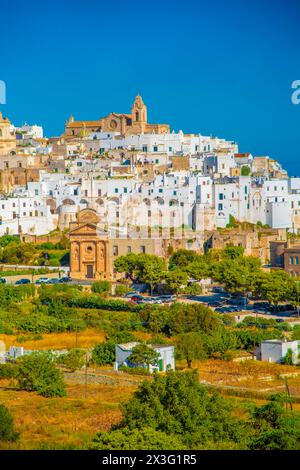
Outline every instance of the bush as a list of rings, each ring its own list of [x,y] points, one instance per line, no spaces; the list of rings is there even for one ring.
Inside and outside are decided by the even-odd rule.
[[[117,284],[115,288],[115,295],[119,297],[123,297],[126,293],[130,292],[131,290],[127,285],[121,284]]]
[[[55,365],[52,354],[45,352],[34,352],[30,354],[22,357],[18,361],[18,374],[17,376],[19,388],[28,391],[35,391],[40,395],[47,397],[61,397],[66,395],[65,388],[62,375]]]
[[[110,282],[108,281],[97,281],[93,283],[91,288],[92,292],[100,294],[105,293],[109,293],[111,288]]]
[[[71,349],[68,353],[62,355],[57,358],[56,362],[65,366],[70,372],[74,372],[78,369],[80,369],[84,366],[85,362],[85,359],[86,355],[84,350],[73,348],[75,349]]]
[[[115,343],[112,341],[108,341],[104,343],[100,343],[95,346],[92,352],[92,362],[99,365],[105,365],[112,364],[115,360]]]
[[[186,294],[194,295],[198,295],[202,294],[202,286],[199,284],[194,282],[190,284],[184,287],[185,288],[181,290],[181,293]]]
[[[180,439],[174,436],[171,436],[161,431],[157,431],[149,427],[147,427],[140,429],[133,429],[125,428],[121,430],[116,430],[109,432],[102,432],[98,433],[91,446],[90,449],[95,450],[180,450],[184,448],[184,446]]]
[[[11,363],[8,363],[4,364],[0,364],[0,379],[8,379],[15,378],[17,375],[18,368],[17,368],[16,364]]]
[[[14,431],[13,420],[13,419],[7,408],[2,404],[0,404],[0,441],[16,441],[19,436],[19,434]]]

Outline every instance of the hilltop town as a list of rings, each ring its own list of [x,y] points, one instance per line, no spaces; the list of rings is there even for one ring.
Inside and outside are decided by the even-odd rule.
[[[300,227],[300,178],[290,176],[272,156],[254,156],[250,153],[239,153],[238,143],[221,138],[171,131],[168,124],[148,124],[147,108],[141,96],[136,96],[130,114],[111,113],[106,117],[91,121],[76,121],[72,115],[66,123],[62,136],[45,138],[40,125],[16,127],[6,118],[0,115],[0,183],[1,199],[0,234],[18,235],[25,242],[57,230],[68,232],[71,243],[70,269],[72,279],[114,279],[113,259],[117,256],[132,252],[139,252],[167,256],[170,249],[187,248],[202,253],[208,248],[223,248],[229,242],[244,247],[246,254],[260,257],[263,264],[271,264],[283,267],[296,276],[298,272],[298,251],[291,253],[291,241]],[[290,255],[285,259],[286,249]],[[295,263],[288,262],[295,257]],[[228,233],[225,228],[233,229]]]
[[[77,120],[71,115],[60,135],[45,137],[42,126],[25,124],[19,128],[0,112],[0,449],[149,449],[299,449],[300,351],[300,177],[293,177],[271,156],[239,152],[238,143],[221,138],[173,131],[169,124],[148,124],[148,110],[142,96],[136,95],[129,114],[114,113],[89,121]]]

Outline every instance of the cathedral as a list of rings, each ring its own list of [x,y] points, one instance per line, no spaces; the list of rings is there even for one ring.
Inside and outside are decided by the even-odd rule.
[[[149,124],[147,121],[147,108],[141,96],[137,94],[131,110],[131,114],[120,114],[112,112],[106,117],[101,118],[97,121],[75,121],[73,116],[66,122],[65,131],[65,137],[67,140],[78,137],[84,137],[93,132],[117,132],[123,135],[149,133],[161,134],[170,132],[170,127],[166,124]]]

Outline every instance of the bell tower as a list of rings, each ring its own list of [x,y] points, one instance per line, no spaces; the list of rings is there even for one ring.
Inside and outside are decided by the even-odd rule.
[[[11,124],[8,118],[3,118],[3,116],[1,112],[0,113],[0,155],[7,155],[11,153],[16,151],[16,138],[15,134],[11,129]]]
[[[137,95],[134,102],[131,110],[132,114],[132,128],[134,132],[145,132],[147,123],[147,108],[143,101],[142,97],[139,95]]]

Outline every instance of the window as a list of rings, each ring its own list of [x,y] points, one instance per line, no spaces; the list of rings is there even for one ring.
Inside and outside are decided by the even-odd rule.
[[[176,196],[177,195],[177,191],[173,191],[173,195]]]
[[[219,196],[219,200],[223,200],[224,198],[224,197],[223,193],[220,193]]]
[[[118,188],[115,188],[114,191],[116,193],[118,193]]]
[[[147,146],[143,146],[142,149],[143,152],[147,152]]]
[[[245,186],[244,189],[244,193],[247,194],[248,190],[247,186]]]
[[[159,163],[159,159],[155,159],[155,163],[158,164]]]
[[[128,188],[124,187],[124,193],[127,193],[127,189]]]
[[[221,211],[223,210],[223,204],[219,203],[221,204],[218,204],[218,210]]]
[[[290,264],[293,265],[294,264],[294,260],[293,256],[290,256]]]
[[[113,256],[118,256],[118,246],[113,246]]]
[[[38,195],[39,193],[38,189],[35,189],[35,195]]]
[[[158,150],[158,146],[153,146],[153,152],[157,152]]]
[[[140,246],[140,253],[146,254],[144,253],[146,253],[146,249],[145,246]]]
[[[116,217],[119,218],[119,211],[116,211]]]
[[[148,217],[151,217],[151,210],[148,210]]]
[[[299,259],[297,255],[295,258],[295,264],[298,265],[299,263]]]
[[[159,193],[163,193],[163,189],[161,187],[159,190]]]
[[[173,148],[172,150],[172,147],[169,147],[169,152],[172,152]],[[196,147],[197,147],[197,146],[196,145]]]
[[[98,196],[101,196],[101,189],[98,189]]]
[[[26,207],[26,203],[24,201],[23,206],[24,207]]]

